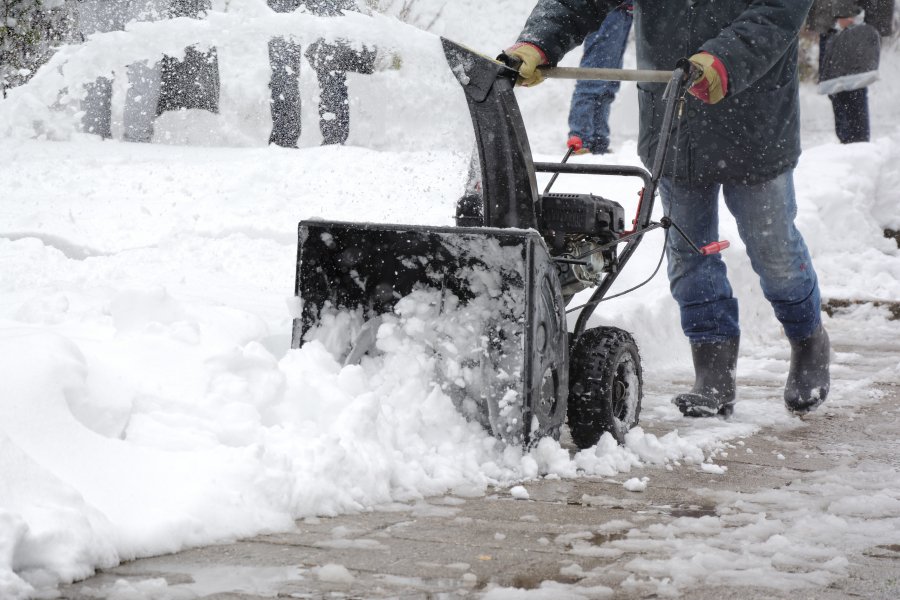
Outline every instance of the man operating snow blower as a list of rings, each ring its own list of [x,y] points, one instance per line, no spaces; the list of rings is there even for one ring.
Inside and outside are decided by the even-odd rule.
[[[797,208],[792,176],[800,153],[798,79],[798,34],[813,0],[688,0],[682,1],[636,0],[634,12],[639,69],[673,69],[683,56],[689,56],[695,77],[677,126],[660,185],[665,214],[699,246],[718,240],[718,197],[721,189],[765,294],[791,343],[791,363],[784,394],[787,409],[800,415],[815,409],[825,400],[829,389],[830,342],[821,322],[819,287],[808,250],[794,223]],[[672,399],[684,415],[692,417],[729,416],[733,410],[736,394],[736,366],[739,344],[738,306],[727,277],[725,264],[718,254],[698,255],[682,236],[667,237],[668,272],[671,291],[680,308],[682,327],[690,342],[695,373],[694,389]],[[554,65],[596,28],[621,0],[539,0],[516,44],[505,51],[508,60],[519,62],[519,84],[530,87],[543,81],[540,65]],[[640,137],[639,152],[644,164],[651,164],[661,131],[664,84],[639,84]]]

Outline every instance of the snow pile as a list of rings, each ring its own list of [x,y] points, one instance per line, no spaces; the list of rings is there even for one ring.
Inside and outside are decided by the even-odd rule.
[[[443,147],[472,148],[472,132],[452,125],[469,119],[460,88],[447,67],[439,38],[385,16],[349,13],[343,18],[317,17],[300,11],[288,14],[273,13],[264,3],[246,0],[228,3],[227,12],[211,11],[203,20],[184,18],[129,24],[126,30],[91,35],[85,43],[61,48],[27,85],[9,90],[9,97],[0,106],[0,136],[65,140],[79,137],[80,101],[85,95],[85,86],[99,77],[114,78],[114,132],[121,126],[118,121],[127,84],[125,73],[128,64],[145,61],[152,64],[166,56],[181,58],[189,45],[201,50],[216,47],[222,85],[219,115],[197,110],[174,112],[163,116],[157,124],[157,141],[237,146],[266,145],[270,128],[267,43],[275,37],[285,37],[305,46],[317,40],[351,40],[354,44],[378,49],[377,72],[373,76],[349,74],[350,87],[355,89],[353,110],[362,113],[356,123],[371,123],[370,127],[355,126],[350,142],[407,149],[423,147],[423,140],[440,139]],[[311,69],[301,71],[302,101],[308,106],[317,103],[315,76]],[[304,119],[303,145],[319,145],[317,118]],[[394,60],[402,65],[402,73],[390,67]]]
[[[415,295],[398,305],[398,316],[381,325],[377,344],[383,355],[365,358],[361,364],[344,366],[316,340],[278,360],[258,341],[240,342],[241,336],[260,337],[259,325],[241,315],[216,315],[234,337],[231,349],[216,348],[210,325],[163,291],[126,290],[111,295],[106,322],[68,331],[79,343],[41,327],[4,328],[0,351],[5,358],[0,372],[7,389],[0,411],[5,436],[0,461],[8,492],[3,494],[3,532],[9,595],[29,589],[25,582],[78,579],[121,560],[264,531],[289,529],[296,517],[336,514],[443,493],[480,494],[490,485],[537,477],[541,474],[576,475],[569,454],[549,439],[527,456],[519,448],[500,444],[477,423],[466,420],[435,382],[436,357],[416,334],[435,323],[437,301]],[[609,473],[641,464],[641,455],[618,447],[607,435],[602,445],[575,458],[585,472]],[[638,441],[649,436],[631,432]],[[677,446],[677,433],[668,438]]]

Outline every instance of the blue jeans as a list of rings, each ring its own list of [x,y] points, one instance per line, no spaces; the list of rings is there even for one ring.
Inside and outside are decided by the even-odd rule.
[[[759,277],[763,294],[772,306],[789,339],[800,340],[812,335],[820,323],[821,299],[816,276],[807,247],[794,222],[797,212],[792,170],[769,181],[754,185],[730,184],[695,184],[663,178],[659,186],[665,212],[699,247],[718,240],[718,195],[721,187],[726,205],[735,218],[740,236],[745,245],[752,267]],[[720,255],[698,256],[674,229],[670,229],[667,246],[668,270],[671,291],[680,308],[683,331],[693,344],[719,341],[739,335],[738,306],[727,277],[725,264]]]
[[[585,146],[593,153],[604,153],[608,151],[610,134],[608,122],[611,104],[619,88],[619,81],[578,81],[572,97],[569,118],[570,136],[575,135],[581,138]],[[623,9],[617,9],[610,13],[597,31],[587,36],[584,42],[584,51],[580,66],[588,68],[622,68],[623,58],[633,18],[629,12]]]

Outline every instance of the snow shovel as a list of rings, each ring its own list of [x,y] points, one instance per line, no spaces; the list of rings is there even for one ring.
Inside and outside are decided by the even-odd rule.
[[[611,326],[587,330],[587,322],[647,232],[675,224],[651,221],[653,203],[677,107],[691,77],[687,65],[667,74],[666,113],[652,172],[639,167],[534,162],[514,92],[517,69],[442,39],[448,64],[462,87],[476,133],[480,196],[458,200],[456,228],[324,221],[300,222],[295,293],[302,301],[302,312],[294,323],[292,345],[296,348],[311,340],[333,337],[337,326],[348,343],[339,349],[341,360],[355,362],[378,352],[375,331],[386,319],[395,319],[404,299],[423,293],[441,310],[428,329],[439,329],[444,321],[458,325],[457,337],[435,345],[435,352],[456,365],[440,384],[464,414],[475,419],[502,442],[529,447],[544,437],[558,438],[565,421],[578,447],[591,447],[607,431],[620,442],[638,419],[642,389],[641,363],[637,348],[629,333]],[[622,205],[595,195],[539,193],[535,172],[617,175],[638,178],[643,183],[642,200],[628,230]],[[595,289],[569,333],[565,306],[578,290]]]

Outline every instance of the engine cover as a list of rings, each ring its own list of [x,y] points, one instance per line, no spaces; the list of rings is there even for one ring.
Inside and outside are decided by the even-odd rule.
[[[557,234],[581,234],[606,239],[613,239],[625,231],[625,222],[624,209],[619,203],[589,194],[555,194],[545,194],[541,198],[541,231]]]

